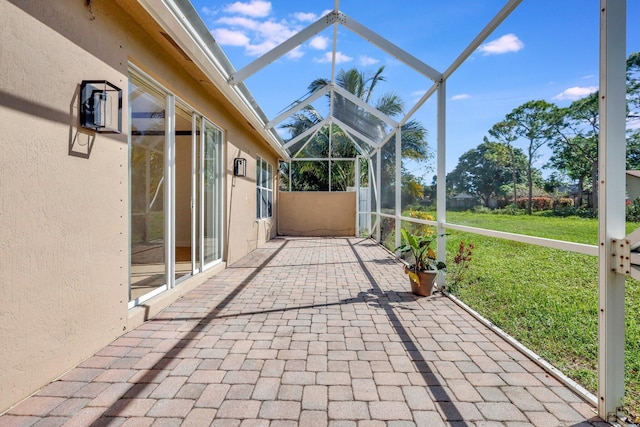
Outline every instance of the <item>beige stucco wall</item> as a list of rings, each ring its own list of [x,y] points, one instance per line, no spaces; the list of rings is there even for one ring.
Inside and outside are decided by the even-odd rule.
[[[257,156],[261,157],[272,165],[274,169],[274,177],[277,166],[277,157],[263,148],[247,146],[246,140],[235,134],[230,134],[227,155],[227,174],[229,178],[226,186],[229,213],[228,222],[229,235],[227,257],[229,263],[233,263],[250,251],[256,248],[276,235],[277,231],[275,224],[277,220],[276,209],[273,210],[273,218],[256,220],[256,194]],[[233,177],[234,159],[237,157],[245,158],[247,162],[247,177]],[[274,190],[274,205],[276,205],[277,192]]]
[[[280,235],[291,236],[355,236],[356,192],[280,192],[278,205],[279,215],[278,231]]]
[[[220,269],[224,264],[182,283],[176,288],[147,302],[145,307],[128,310],[129,215],[128,194],[127,98],[129,61],[133,62],[224,130],[227,169],[232,170],[233,158],[240,149],[247,155],[250,167],[257,153],[277,165],[277,157],[218,96],[212,85],[199,84],[202,76],[194,75],[193,66],[162,41],[152,22],[133,1],[93,0],[89,8],[84,0],[0,0],[0,120],[2,153],[0,160],[0,307],[0,413],[65,372],[120,335],[146,319]],[[246,179],[226,181],[227,258],[232,262],[274,235],[272,221],[255,221],[255,165]],[[123,89],[123,135],[98,134],[78,129],[78,89],[82,79],[106,79]]]

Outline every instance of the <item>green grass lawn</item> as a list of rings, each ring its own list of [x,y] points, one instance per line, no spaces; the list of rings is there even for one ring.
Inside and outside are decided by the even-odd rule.
[[[462,281],[451,289],[452,293],[511,335],[592,392],[597,392],[597,360],[598,282],[597,259],[594,257],[467,233],[452,232],[447,240],[448,266],[453,267],[452,259],[460,241],[475,244],[471,265]],[[596,245],[598,224],[595,219],[500,215],[463,212],[447,212],[447,222],[497,230]],[[628,279],[626,289],[626,390],[628,407],[633,414],[640,415],[640,282]],[[637,228],[640,224],[628,224],[628,232]]]
[[[586,244],[597,244],[598,236],[598,224],[597,219],[586,219],[575,217],[560,217],[539,215],[535,214],[531,216],[523,215],[479,214],[467,211],[468,212],[447,212],[447,222],[451,223],[520,234]]]

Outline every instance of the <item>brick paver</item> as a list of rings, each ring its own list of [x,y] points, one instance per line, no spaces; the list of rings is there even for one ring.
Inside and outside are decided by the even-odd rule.
[[[116,426],[339,426],[437,426],[452,425],[501,426],[604,425],[584,401],[443,295],[421,298],[407,292],[407,278],[391,255],[371,240],[352,238],[284,238],[273,240],[199,286],[151,320],[123,336],[0,417],[0,427],[21,425]]]

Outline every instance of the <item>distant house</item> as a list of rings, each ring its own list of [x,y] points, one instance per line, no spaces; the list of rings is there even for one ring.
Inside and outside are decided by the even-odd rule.
[[[449,207],[456,209],[469,209],[477,204],[477,199],[469,194],[463,192],[453,197],[449,201]]]
[[[632,201],[640,197],[640,170],[626,170],[626,189],[627,199]]]

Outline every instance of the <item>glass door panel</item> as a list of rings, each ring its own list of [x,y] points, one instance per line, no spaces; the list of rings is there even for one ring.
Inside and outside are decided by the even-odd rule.
[[[194,242],[192,250],[193,264],[194,273],[201,271],[202,267],[203,240],[202,235],[202,223],[201,219],[203,215],[202,208],[201,196],[203,185],[203,181],[201,172],[203,163],[202,150],[203,152],[202,121],[201,116],[194,114],[193,121],[193,148],[194,166],[192,199],[193,201],[193,236]]]
[[[130,216],[131,229],[130,238],[130,301],[137,300],[146,295],[154,294],[166,288],[165,207],[164,193],[165,175],[165,95],[136,77],[131,75],[130,84],[130,132],[131,138],[130,153],[131,193]]]
[[[206,265],[222,258],[222,178],[221,174],[222,164],[222,132],[211,123],[205,120],[203,124],[204,129],[203,166],[202,172],[203,176],[203,207],[202,211],[203,215],[203,263]]]
[[[223,216],[223,132],[187,105],[136,72],[131,72],[130,77],[129,103],[130,117],[130,270],[129,307],[136,306],[190,276],[201,271],[222,258]]]
[[[175,245],[175,260],[174,267],[176,280],[190,276],[193,270],[192,261],[192,194],[193,176],[195,172],[193,154],[194,139],[193,135],[193,119],[194,113],[192,109],[180,102],[176,102],[175,133],[175,195],[174,199],[175,225],[174,241]]]

